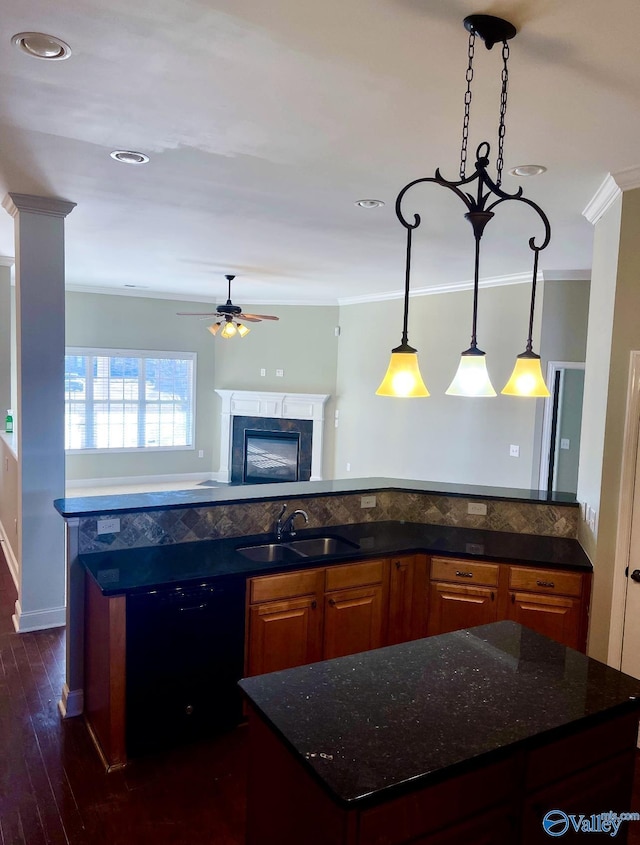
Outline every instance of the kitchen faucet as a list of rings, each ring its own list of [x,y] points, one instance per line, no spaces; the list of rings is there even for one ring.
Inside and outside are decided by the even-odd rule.
[[[299,515],[304,518],[305,524],[308,523],[308,515],[304,510],[298,509],[291,513],[283,522],[282,519],[288,505],[283,504],[275,526],[276,538],[278,542],[282,541],[285,534],[288,533],[290,538],[296,537],[296,532],[294,526],[295,517]]]

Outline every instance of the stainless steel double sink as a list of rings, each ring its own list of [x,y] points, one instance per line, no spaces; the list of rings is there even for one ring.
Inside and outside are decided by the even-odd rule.
[[[254,545],[238,548],[236,552],[256,562],[294,562],[302,558],[317,557],[347,553],[359,548],[358,544],[352,542],[336,536],[322,536],[295,540]]]

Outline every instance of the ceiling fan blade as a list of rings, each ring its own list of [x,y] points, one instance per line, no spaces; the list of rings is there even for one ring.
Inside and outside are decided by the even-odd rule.
[[[276,321],[279,320],[279,317],[270,315],[252,314],[243,314],[242,316],[246,318],[256,318],[259,320],[272,320]]]
[[[256,315],[249,315],[242,313],[236,315],[238,320],[240,319],[251,322],[259,322],[262,320]]]
[[[176,312],[178,316],[195,316],[204,317],[217,316],[218,312]]]

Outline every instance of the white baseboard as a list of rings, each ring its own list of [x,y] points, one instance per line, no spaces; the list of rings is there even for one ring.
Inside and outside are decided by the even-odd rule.
[[[65,682],[63,686],[61,698],[57,705],[63,718],[70,718],[82,714],[84,706],[83,693],[83,689],[74,690],[70,690]]]
[[[66,622],[66,611],[65,607],[48,608],[36,611],[23,611],[19,601],[16,601],[15,606],[16,611],[12,618],[15,630],[19,633],[23,633],[65,626]]]
[[[198,482],[198,481],[215,480],[216,473],[208,472],[201,472],[197,473],[156,475],[119,477],[107,477],[67,480],[65,485],[67,489],[72,489],[88,487],[113,486],[124,485],[137,485],[149,483]]]
[[[19,589],[19,566],[12,547],[7,537],[7,533],[0,519],[0,542],[13,580],[17,591]]]

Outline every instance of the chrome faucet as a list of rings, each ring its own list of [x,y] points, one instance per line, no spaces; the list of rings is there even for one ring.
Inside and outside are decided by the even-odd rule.
[[[298,509],[291,513],[283,522],[282,519],[288,505],[283,504],[277,520],[275,528],[276,538],[279,543],[284,539],[284,535],[288,533],[290,538],[296,537],[296,532],[294,526],[294,521],[296,516],[303,516],[306,525],[308,522],[308,515],[304,510]]]

